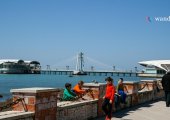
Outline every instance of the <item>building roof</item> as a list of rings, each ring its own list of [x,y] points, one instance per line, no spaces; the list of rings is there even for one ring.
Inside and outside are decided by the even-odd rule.
[[[146,61],[138,62],[139,64],[146,67],[149,66],[153,66],[153,67],[161,69],[166,71],[170,71],[170,60],[149,60],[151,61]]]
[[[7,62],[12,62],[16,63],[20,60],[14,59],[0,59],[0,64]]]
[[[39,64],[41,64],[37,61],[25,61],[21,59],[0,59],[0,64],[7,62],[19,63],[18,62],[18,61],[22,61],[21,60],[25,62],[26,63]]]

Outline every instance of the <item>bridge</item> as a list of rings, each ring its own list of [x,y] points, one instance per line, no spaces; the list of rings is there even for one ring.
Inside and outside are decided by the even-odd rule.
[[[117,70],[116,71],[115,66],[110,66],[100,62],[88,57],[83,57],[85,56],[84,55],[81,51],[76,57],[71,58],[70,60],[74,60],[76,59],[76,69],[70,69],[70,66],[67,65],[65,68],[66,69],[51,69],[50,65],[47,65],[47,69],[45,69],[41,70],[41,74],[45,74],[62,75],[70,75],[77,74],[82,75],[80,74],[85,75],[83,74],[90,75],[94,75],[94,76],[96,75],[101,76],[103,75],[108,76],[106,75],[115,76],[137,76],[138,74],[137,66],[136,68],[135,66],[135,71],[129,70],[131,71],[125,71]],[[94,70],[95,67],[93,66],[90,67],[90,70],[84,70],[84,65],[85,67],[84,63],[85,61],[84,59],[86,58],[88,62],[89,61],[93,61],[91,62],[96,63],[101,66],[102,66],[106,69],[112,69],[110,70]],[[76,58],[74,59],[72,58]]]

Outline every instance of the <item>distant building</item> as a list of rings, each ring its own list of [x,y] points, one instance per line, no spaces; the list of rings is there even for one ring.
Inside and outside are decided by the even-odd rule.
[[[150,61],[145,61],[139,62],[139,64],[145,67],[146,67],[143,71],[144,73],[157,74],[165,74],[167,70],[168,72],[170,69],[170,60],[152,60]]]
[[[37,61],[26,61],[19,59],[21,60],[7,59],[1,59],[0,62],[0,73],[3,74],[40,74],[41,67],[39,62]]]

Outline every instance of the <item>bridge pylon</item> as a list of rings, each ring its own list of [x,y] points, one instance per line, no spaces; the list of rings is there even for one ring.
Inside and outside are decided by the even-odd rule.
[[[72,72],[74,73],[72,74],[81,75],[86,75],[86,74],[83,69],[84,65],[84,56],[82,55],[84,55],[81,51],[77,56],[76,70]]]

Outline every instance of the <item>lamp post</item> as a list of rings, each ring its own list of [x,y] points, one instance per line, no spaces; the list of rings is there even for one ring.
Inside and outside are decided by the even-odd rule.
[[[94,71],[94,66],[91,66],[91,71]]]
[[[47,65],[47,70],[51,70],[50,65]]]
[[[115,65],[113,65],[113,71],[115,71]]]
[[[135,72],[137,72],[138,71],[136,66],[135,68]]]
[[[69,70],[69,66],[66,66],[66,70]]]

